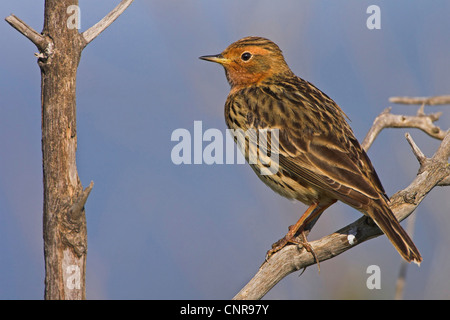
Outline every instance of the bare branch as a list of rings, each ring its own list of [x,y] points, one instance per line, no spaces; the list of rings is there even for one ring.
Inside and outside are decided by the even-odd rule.
[[[448,130],[439,149],[437,151],[435,155],[439,160],[448,164],[447,162],[450,155],[450,130]]]
[[[444,96],[424,97],[390,97],[389,102],[393,103],[402,104],[406,104],[427,105],[439,105],[450,104],[450,95],[442,95]]]
[[[40,51],[44,51],[48,45],[50,41],[45,37],[26,24],[26,23],[17,17],[13,14],[12,14],[4,19],[14,28],[36,45],[36,46]]]
[[[406,133],[405,136],[412,149],[413,152],[420,164],[421,165],[423,165],[426,159],[425,155],[421,151],[413,140],[409,133]]]
[[[390,112],[392,108],[387,108],[375,119],[373,124],[362,143],[362,147],[366,150],[368,149],[381,131],[385,128],[416,128],[423,131],[432,137],[441,140],[443,139],[446,133],[433,123],[438,120],[442,114],[442,112],[435,113],[426,115],[420,112],[415,116],[395,115]]]
[[[70,220],[74,221],[79,220],[82,215],[82,211],[89,195],[93,187],[93,181],[91,181],[90,185],[84,189],[82,193],[76,201],[68,211],[67,218]]]
[[[101,20],[93,26],[87,30],[82,33],[82,37],[85,41],[85,46],[93,40],[119,17],[131,4],[134,0],[122,0],[116,7]]]

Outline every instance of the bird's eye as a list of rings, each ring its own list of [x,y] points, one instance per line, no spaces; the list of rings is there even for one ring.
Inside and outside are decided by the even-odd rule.
[[[241,55],[241,59],[244,61],[248,61],[252,56],[253,55],[249,52],[245,52]]]

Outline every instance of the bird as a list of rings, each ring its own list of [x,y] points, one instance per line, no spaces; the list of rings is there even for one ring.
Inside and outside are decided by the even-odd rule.
[[[311,83],[295,75],[288,65],[279,46],[267,38],[254,36],[249,36],[232,43],[220,54],[200,56],[200,59],[217,63],[223,66],[230,89],[225,105],[225,122],[229,129],[246,131],[276,130],[278,136],[271,151],[278,154],[278,168],[275,174],[262,174],[262,170],[265,165],[262,161],[255,161],[250,165],[259,178],[275,192],[289,199],[297,200],[307,205],[308,209],[289,230],[285,237],[276,242],[267,253],[268,258],[290,243],[297,244],[296,235],[301,234],[306,249],[310,251],[304,232],[309,224],[314,223],[323,212],[336,201],[340,201],[354,208],[373,220],[390,241],[404,260],[420,265],[422,258],[418,250],[389,207],[389,199],[375,170],[368,156],[356,138],[347,120],[347,116],[335,101]],[[246,139],[256,144],[256,148],[263,148],[262,143],[256,139]],[[249,161],[248,146],[247,144],[245,158]],[[271,147],[271,143],[265,141],[267,151]]]

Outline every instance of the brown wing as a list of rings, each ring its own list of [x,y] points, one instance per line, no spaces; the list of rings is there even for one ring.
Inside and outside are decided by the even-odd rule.
[[[330,194],[332,194],[338,199],[358,208],[369,205],[370,199],[379,199],[380,195],[379,191],[374,186],[372,182],[364,173],[357,162],[352,162],[352,155],[345,150],[341,149],[334,136],[313,136],[300,143],[295,141],[280,139],[280,154],[279,159],[280,165],[284,170],[288,171],[290,176],[296,176],[314,185]],[[284,150],[296,148],[295,154],[286,155]],[[299,148],[300,144],[304,144],[304,149]]]
[[[245,89],[246,93],[233,96],[234,113],[239,114],[245,119],[244,130],[250,128],[259,129],[266,128],[279,128],[279,165],[291,177],[315,186],[323,191],[352,206],[358,208],[367,206],[371,200],[386,196],[380,181],[368,157],[359,144],[345,119],[345,115],[339,107],[332,100],[311,84],[298,77],[282,84],[262,86]]]
[[[390,210],[386,202],[387,198],[380,181],[368,157],[356,139],[345,119],[345,115],[333,101],[312,85],[299,79],[281,85],[249,88],[240,94],[229,96],[225,110],[226,121],[229,128],[254,129],[279,129],[279,164],[284,174],[296,180],[302,185],[306,183],[320,191],[359,209],[372,218],[393,244],[405,260],[420,263],[422,259],[416,247]],[[257,141],[257,137],[251,135],[250,140]],[[271,147],[268,139],[267,144]]]

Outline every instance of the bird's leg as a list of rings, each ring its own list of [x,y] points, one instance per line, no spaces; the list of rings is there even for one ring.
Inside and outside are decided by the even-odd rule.
[[[302,231],[300,235],[302,239],[301,241],[295,242],[294,241],[292,242],[303,246],[306,250],[312,254],[317,264],[318,268],[318,272],[320,273],[320,265],[319,260],[314,250],[307,240],[306,235],[304,231]],[[303,270],[302,274],[304,272]],[[322,211],[323,213],[323,210]],[[306,267],[305,268],[306,270]]]
[[[300,218],[295,225],[294,225],[290,227],[288,232],[285,236],[285,237],[281,239],[272,245],[272,249],[269,250],[266,255],[266,260],[268,260],[272,254],[273,255],[276,252],[280,250],[289,243],[293,241],[297,232],[302,226],[302,229],[305,221],[310,215],[318,206],[318,203],[313,203],[305,212]]]
[[[275,253],[280,250],[289,243],[293,243],[303,245],[307,251],[312,253],[317,263],[319,263],[317,256],[307,241],[304,228],[315,219],[319,216],[331,205],[337,201],[334,201],[330,203],[319,208],[319,203],[313,203],[305,212],[300,218],[295,225],[291,226],[288,232],[285,237],[281,239],[272,245],[272,249],[269,250],[266,255],[266,261]],[[295,239],[296,234],[300,231],[301,232],[302,242]]]
[[[319,273],[320,273],[320,265],[318,257],[315,252],[314,250],[307,240],[305,230],[302,230],[300,234],[301,238],[301,241],[294,242],[296,241],[294,240],[290,242],[295,243],[303,246],[306,250],[312,254],[317,264]],[[321,207],[307,218],[304,224],[304,228],[306,228],[311,222],[315,220],[330,206],[336,202],[336,199],[332,202],[322,207]]]

